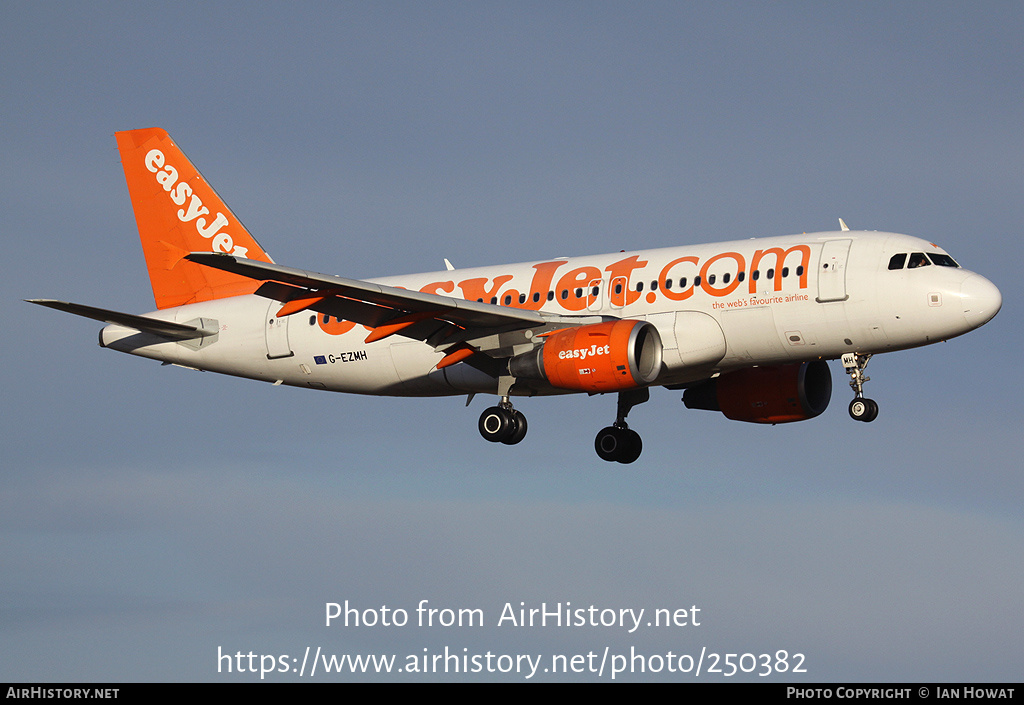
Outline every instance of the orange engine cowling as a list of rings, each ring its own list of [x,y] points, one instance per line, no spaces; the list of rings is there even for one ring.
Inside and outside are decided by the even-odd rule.
[[[720,411],[729,419],[758,423],[775,424],[804,420],[819,416],[827,407],[831,397],[832,381],[828,364],[823,360],[770,367],[754,367],[738,370],[689,388],[684,392],[683,401],[687,408]]]
[[[656,379],[661,370],[663,347],[657,329],[648,322],[625,319],[564,329],[547,334],[542,346],[509,360],[509,373],[516,377],[545,380],[556,388],[590,392],[606,392],[635,388],[649,384]]]

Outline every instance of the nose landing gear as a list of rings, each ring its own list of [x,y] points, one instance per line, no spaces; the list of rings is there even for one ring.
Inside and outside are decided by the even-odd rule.
[[[863,396],[863,384],[871,379],[863,373],[873,354],[845,353],[842,357],[842,363],[846,372],[851,376],[850,386],[854,390],[855,396],[849,407],[849,413],[852,418],[859,421],[870,422],[877,417],[879,410],[878,404],[874,401]]]

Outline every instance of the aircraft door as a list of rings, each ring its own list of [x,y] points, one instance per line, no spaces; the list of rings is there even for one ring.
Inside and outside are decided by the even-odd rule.
[[[821,253],[818,268],[818,302],[845,301],[848,297],[846,290],[846,270],[849,251],[852,241],[851,239],[825,241]]]
[[[272,301],[267,311],[265,318],[267,322],[265,328],[265,335],[268,359],[274,359],[290,357],[294,354],[290,347],[288,332],[288,323],[291,316],[277,318],[276,314],[282,306],[280,302]]]

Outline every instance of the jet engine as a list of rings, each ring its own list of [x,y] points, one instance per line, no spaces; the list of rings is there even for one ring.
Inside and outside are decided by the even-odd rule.
[[[595,393],[625,390],[647,385],[654,381],[661,371],[663,351],[662,341],[655,326],[645,321],[625,319],[558,330],[544,334],[544,343],[533,350],[509,359],[509,373],[515,377],[544,380],[556,388]]]
[[[810,362],[769,367],[751,367],[727,373],[685,390],[683,400],[686,408],[720,411],[729,419],[756,423],[776,424],[804,420],[819,416],[827,407],[831,397],[832,381],[829,366],[823,359]]]

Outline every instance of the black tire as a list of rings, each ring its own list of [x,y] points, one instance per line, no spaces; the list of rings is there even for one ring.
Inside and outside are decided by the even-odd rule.
[[[625,431],[623,442],[617,461],[623,464],[629,464],[634,462],[638,459],[642,452],[642,440],[640,436],[636,431],[630,429]]]
[[[868,399],[864,401],[868,401],[870,408],[868,415],[863,420],[866,422],[870,422],[874,421],[877,417],[879,412],[879,407],[877,403],[872,400]]]
[[[508,411],[500,407],[490,407],[481,414],[478,424],[478,430],[483,438],[491,442],[503,442],[512,435],[515,430],[515,424],[512,414]]]
[[[850,404],[849,409],[849,413],[852,418],[859,421],[870,422],[877,418],[879,410],[878,404],[873,400],[865,398],[855,398]]]
[[[522,441],[526,434],[528,429],[527,419],[523,413],[517,410],[512,411],[513,428],[507,438],[501,440],[501,442],[507,445],[514,445]]]
[[[613,462],[617,461],[622,450],[624,439],[622,430],[613,426],[610,426],[600,430],[595,439],[595,449],[598,455],[601,459],[609,462]]]

